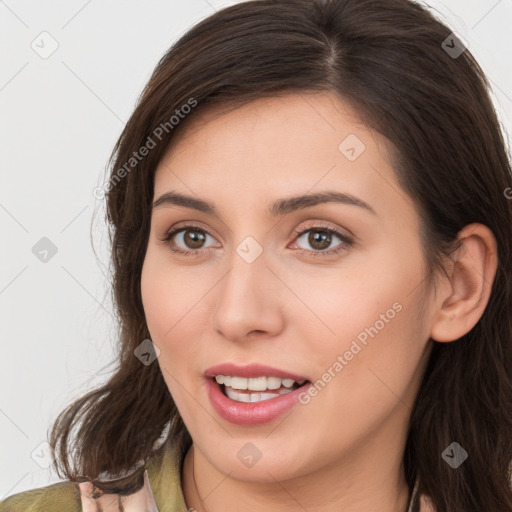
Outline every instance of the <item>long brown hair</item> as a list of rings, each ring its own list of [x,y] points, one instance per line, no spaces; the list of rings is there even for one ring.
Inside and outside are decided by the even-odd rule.
[[[150,335],[145,320],[140,291],[141,271],[149,236],[155,168],[172,140],[203,107],[223,103],[228,109],[267,96],[309,91],[333,91],[354,108],[363,122],[390,140],[396,150],[392,161],[399,183],[414,200],[422,219],[422,240],[429,271],[427,283],[435,283],[435,272],[443,269],[444,258],[453,250],[458,232],[469,223],[478,222],[490,227],[497,239],[499,264],[487,307],[477,325],[458,341],[434,344],[411,417],[403,462],[409,488],[420,477],[421,491],[429,495],[438,512],[512,512],[512,494],[509,478],[512,449],[512,187],[511,165],[498,119],[489,95],[490,85],[477,61],[448,28],[425,8],[409,0],[251,0],[218,11],[189,29],[161,58],[115,146],[109,162],[110,177],[105,194],[111,251],[113,296],[119,319],[119,348],[116,371],[105,384],[72,403],[55,419],[50,440],[59,475],[76,482],[90,480],[102,491],[130,493],[142,486],[141,471],[113,484],[101,483],[100,475],[129,471],[158,452],[157,441],[167,427],[169,441],[183,454],[192,442],[166,385],[158,364],[143,365],[133,352]],[[455,440],[470,454],[467,460],[455,470],[440,455]]]

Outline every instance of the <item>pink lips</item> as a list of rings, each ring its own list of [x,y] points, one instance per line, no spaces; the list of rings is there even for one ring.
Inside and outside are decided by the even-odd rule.
[[[299,394],[308,388],[308,383],[290,392],[271,399],[251,403],[239,402],[232,400],[223,394],[220,387],[213,378],[217,375],[223,375],[244,377],[248,378],[252,377],[267,376],[292,379],[296,381],[307,380],[307,377],[301,376],[263,365],[251,365],[242,367],[231,364],[223,364],[208,369],[205,373],[208,395],[214,409],[225,420],[235,424],[248,426],[253,425],[259,425],[273,421],[297,404]]]

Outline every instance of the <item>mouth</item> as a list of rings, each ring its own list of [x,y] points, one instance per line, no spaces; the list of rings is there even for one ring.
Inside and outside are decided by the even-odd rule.
[[[306,376],[294,373],[278,368],[255,363],[246,366],[242,366],[231,363],[225,363],[209,368],[205,373],[207,393],[212,407],[220,417],[231,423],[243,426],[253,426],[265,424],[276,420],[299,403],[301,394],[306,392],[305,388],[312,385],[311,381]]]
[[[272,376],[248,377],[230,376],[220,374],[211,379],[219,388],[222,394],[229,399],[236,402],[253,403],[274,399],[286,394],[290,393],[311,383],[306,379],[295,380],[290,378],[283,378]]]

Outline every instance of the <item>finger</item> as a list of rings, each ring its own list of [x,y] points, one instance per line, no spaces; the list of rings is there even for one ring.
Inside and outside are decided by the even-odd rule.
[[[150,484],[147,469],[144,473],[144,486],[137,492],[127,496],[120,496],[116,494],[104,494],[95,500],[91,496],[93,487],[91,482],[84,482],[79,485],[83,512],[119,512],[123,509],[123,512],[159,512],[154,499]]]
[[[144,484],[142,488],[135,493],[128,496],[122,496],[121,501],[124,512],[159,512],[155,502],[153,493],[150,484],[147,469],[144,472]]]
[[[100,497],[95,499],[91,497],[93,486],[91,482],[84,482],[79,484],[80,494],[81,496],[82,512],[120,512],[119,497],[117,494],[104,494]]]

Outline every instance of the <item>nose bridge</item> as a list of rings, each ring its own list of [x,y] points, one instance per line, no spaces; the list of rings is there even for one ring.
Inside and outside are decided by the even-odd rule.
[[[229,271],[224,278],[224,282],[220,288],[222,297],[227,299],[231,302],[249,298],[254,301],[258,301],[264,299],[265,289],[268,289],[268,281],[272,274],[267,267],[268,261],[268,256],[262,245],[257,242],[253,237],[246,237],[241,243],[234,247],[229,260]],[[235,305],[231,303],[231,308]]]
[[[228,263],[229,269],[219,284],[216,299],[216,304],[212,321],[215,329],[222,332],[226,337],[236,339],[241,338],[251,331],[255,330],[271,332],[279,328],[280,322],[280,315],[278,281],[268,266],[270,262],[267,254],[262,245],[252,237],[247,237],[234,247]]]

